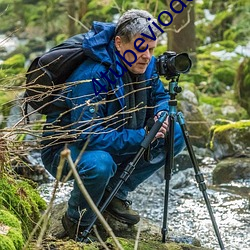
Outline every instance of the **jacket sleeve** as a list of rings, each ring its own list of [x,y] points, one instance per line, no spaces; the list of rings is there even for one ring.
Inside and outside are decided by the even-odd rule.
[[[69,82],[73,82],[72,86],[68,88],[66,92],[67,94],[66,101],[71,110],[70,112],[71,122],[71,131],[76,135],[78,147],[83,147],[85,143],[89,143],[87,145],[88,150],[103,150],[115,155],[120,155],[136,153],[140,147],[140,144],[144,138],[146,133],[144,129],[136,129],[138,130],[126,129],[119,130],[104,126],[108,119],[112,119],[112,117],[106,117],[106,105],[105,98],[107,94],[104,92],[96,96],[94,91],[92,79],[87,78],[87,75],[97,76],[95,72],[92,75],[90,71],[97,72],[103,71],[103,70],[95,66],[91,69],[87,71],[83,64],[68,80]],[[96,78],[97,81],[108,89],[108,84],[106,80]],[[78,79],[88,79],[80,83],[79,84]],[[96,84],[96,90],[99,90]]]

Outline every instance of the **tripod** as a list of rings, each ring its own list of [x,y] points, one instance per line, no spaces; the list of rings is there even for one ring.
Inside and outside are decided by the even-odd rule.
[[[167,226],[168,202],[169,190],[169,182],[171,178],[174,161],[174,123],[177,116],[183,134],[190,157],[194,167],[196,180],[199,185],[199,188],[202,193],[205,200],[206,204],[221,250],[225,249],[220,235],[206,191],[206,187],[203,176],[199,169],[197,161],[190,142],[183,115],[179,112],[176,111],[177,101],[174,97],[183,90],[178,86],[178,76],[177,80],[172,79],[169,84],[169,92],[170,96],[169,105],[169,113],[165,112],[162,112],[159,118],[155,123],[150,131],[141,144],[141,148],[140,149],[134,158],[126,167],[120,177],[120,179],[116,186],[102,205],[100,209],[101,214],[105,210],[112,200],[124,182],[127,180],[134,170],[138,162],[153,140],[155,136],[161,127],[168,115],[169,117],[169,131],[166,139],[167,149],[165,167],[165,190],[164,213],[163,217],[162,238],[162,242],[165,243],[166,242]],[[94,225],[97,219],[96,215],[90,224],[82,233],[83,241],[86,240]]]
[[[168,134],[166,138],[166,145],[168,150],[166,154],[165,169],[165,192],[164,211],[162,231],[162,242],[164,243],[166,242],[167,226],[168,207],[169,189],[169,185],[171,177],[174,164],[174,125],[176,117],[180,125],[189,155],[194,168],[196,181],[197,181],[199,188],[203,195],[213,226],[218,242],[220,246],[221,250],[225,250],[220,234],[214,215],[212,209],[206,190],[206,186],[203,175],[200,170],[190,141],[189,134],[187,130],[183,114],[180,112],[177,113],[177,100],[175,99],[176,95],[182,91],[181,87],[178,86],[178,82],[179,76],[176,80],[172,79],[169,84],[169,92],[170,96],[169,105],[169,112],[168,116],[169,122],[169,130]]]

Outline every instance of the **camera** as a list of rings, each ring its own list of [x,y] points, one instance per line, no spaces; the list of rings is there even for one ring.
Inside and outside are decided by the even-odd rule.
[[[167,80],[169,80],[180,75],[182,73],[187,73],[190,69],[192,65],[192,61],[187,53],[184,53],[176,54],[176,52],[170,51],[166,52],[165,52],[157,58],[156,62],[156,66],[157,72],[160,75],[165,76]]]

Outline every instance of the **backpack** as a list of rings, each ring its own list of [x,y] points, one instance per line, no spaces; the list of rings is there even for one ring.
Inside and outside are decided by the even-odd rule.
[[[85,34],[80,34],[72,37],[65,41],[61,44],[51,49],[47,52],[41,56],[36,58],[31,64],[28,69],[26,75],[26,86],[24,95],[25,105],[25,113],[27,116],[28,105],[41,114],[48,114],[49,110],[51,111],[51,106],[55,97],[59,97],[58,93],[63,86],[66,80],[71,74],[86,58],[82,44],[85,36]]]

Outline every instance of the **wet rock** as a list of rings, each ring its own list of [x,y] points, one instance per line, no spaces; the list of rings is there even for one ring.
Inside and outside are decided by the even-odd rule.
[[[201,247],[200,241],[194,237],[182,235],[176,235],[172,232],[170,232],[166,239],[166,243],[162,243],[161,238],[161,231],[159,227],[153,224],[147,219],[141,219],[140,223],[134,226],[129,226],[113,219],[113,218],[109,216],[104,213],[105,218],[108,223],[112,229],[114,233],[119,239],[120,243],[124,246],[124,249],[134,249],[134,242],[139,230],[140,234],[139,237],[139,241],[140,249],[179,249],[194,250],[198,249],[203,250],[208,250],[208,248]],[[54,239],[54,244],[60,243],[62,239],[57,239],[57,235],[62,235],[64,230],[61,223],[61,217],[65,212],[68,205],[64,202],[54,206],[52,210],[51,220],[47,231],[47,235],[44,241],[45,243],[47,239]],[[100,224],[96,229],[104,230]],[[111,238],[108,238],[106,242],[112,243]],[[67,238],[65,238],[63,243],[67,244]],[[103,249],[101,248],[94,248],[97,249]],[[75,243],[76,245],[80,243]]]
[[[233,180],[245,179],[249,179],[250,177],[250,158],[228,158],[219,162],[213,172],[213,183],[216,184],[227,183]]]

